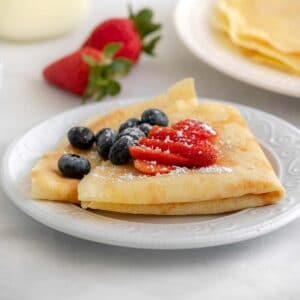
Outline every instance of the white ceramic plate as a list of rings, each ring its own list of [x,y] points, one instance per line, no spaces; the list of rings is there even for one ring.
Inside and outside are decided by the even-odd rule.
[[[300,131],[286,122],[264,112],[240,105],[235,105],[239,108],[262,145],[287,191],[285,199],[278,204],[254,209],[248,209],[238,212],[224,215],[212,216],[160,217],[133,216],[104,212],[99,214],[84,210],[75,205],[33,200],[29,198],[28,193],[30,180],[29,175],[32,166],[43,153],[52,149],[65,134],[70,127],[93,114],[132,103],[134,100],[114,101],[83,106],[59,115],[46,121],[35,127],[9,146],[3,158],[2,173],[2,179],[3,187],[12,202],[27,214],[44,224],[48,226],[71,235],[98,242],[130,247],[160,249],[175,249],[192,248],[212,246],[237,242],[265,234],[286,224],[300,215]]]
[[[300,97],[300,77],[294,76],[253,62],[249,59],[243,56],[237,51],[230,49],[223,44],[213,31],[210,25],[210,20],[211,12],[216,0],[180,0],[177,5],[174,17],[175,26],[179,36],[188,49],[197,57],[218,70],[234,78],[265,89],[292,96]]]

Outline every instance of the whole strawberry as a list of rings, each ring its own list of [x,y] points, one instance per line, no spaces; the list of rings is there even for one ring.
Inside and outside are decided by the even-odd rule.
[[[149,55],[153,56],[155,47],[160,38],[160,36],[153,37],[152,33],[156,32],[161,28],[161,24],[152,23],[153,13],[150,9],[143,9],[134,15],[130,7],[129,10],[129,18],[115,18],[105,21],[97,26],[92,32],[82,47],[90,46],[100,50],[102,50],[108,43],[117,42],[122,44],[122,48],[116,53],[115,57],[123,57],[135,62],[137,61],[142,51]]]
[[[121,44],[112,44],[105,45],[103,52],[90,47],[85,47],[74,52],[56,61],[45,68],[43,72],[44,78],[49,82],[68,91],[81,96],[85,99],[92,98],[99,100],[108,95],[115,95],[119,93],[121,89],[120,84],[115,80],[119,77],[126,75],[129,71],[132,64],[129,60],[122,58],[113,58],[116,53],[121,48]]]

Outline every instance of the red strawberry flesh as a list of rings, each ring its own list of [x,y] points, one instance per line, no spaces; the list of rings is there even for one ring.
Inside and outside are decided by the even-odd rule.
[[[142,43],[138,33],[132,20],[125,18],[114,18],[103,22],[94,29],[89,37],[82,46],[85,47],[93,47],[99,50],[101,50],[108,44],[113,42],[122,44],[122,48],[116,53],[115,57],[124,57],[133,61],[133,62],[137,61],[141,52],[142,47]]]
[[[205,141],[196,145],[188,144],[189,143],[175,142],[171,141],[166,143],[166,142],[159,140],[146,138],[142,138],[139,142],[140,145],[143,145],[152,149],[159,149],[163,151],[181,155],[181,156],[186,157],[192,159],[196,161],[201,161],[203,165],[210,164],[215,161],[216,157],[215,153],[216,151],[213,145],[209,142]]]
[[[155,161],[160,164],[162,164],[174,166],[174,165],[179,166],[185,166],[192,167],[194,166],[194,162],[192,160],[176,154],[171,153],[167,153],[160,150],[155,150],[138,146],[133,146],[129,149],[131,156],[135,159],[139,159],[149,161]]]
[[[51,83],[80,96],[84,94],[88,82],[89,72],[89,67],[83,60],[83,55],[87,55],[91,57],[97,61],[101,59],[102,53],[94,48],[87,47],[77,51],[58,60],[48,66],[44,69],[43,74],[44,78]]]
[[[177,141],[179,140],[179,136],[177,135],[177,131],[171,128],[169,128],[158,126],[154,125],[156,126],[153,126],[148,134],[149,139],[150,138],[153,138],[161,140],[164,140],[165,142],[172,141]]]
[[[145,8],[135,13],[132,10],[129,6],[129,18],[113,18],[105,21],[96,26],[88,38],[83,45],[83,47],[88,46],[101,50],[109,43],[118,43],[122,44],[122,48],[115,54],[115,57],[121,57],[126,58],[136,63],[142,51],[143,52],[152,56],[154,55],[154,50],[161,37],[157,34],[161,28],[161,24],[155,23],[153,21],[153,12],[151,9]]]
[[[138,160],[137,167],[142,173],[153,175],[160,168],[164,165],[167,167],[172,167],[176,166],[193,168],[194,167],[205,167],[216,163],[217,157],[217,151],[212,142],[212,138],[216,136],[215,130],[207,124],[196,120],[187,119],[176,123],[170,128],[158,126],[153,126],[149,133],[147,138],[141,138],[139,141],[137,146],[130,147],[130,155],[134,158],[134,162]],[[154,169],[154,165],[158,165],[160,166]],[[169,170],[166,168],[165,173]]]
[[[172,126],[172,129],[174,129],[178,131],[181,131],[183,135],[187,137],[191,137],[199,139],[204,139],[212,137],[216,135],[216,132],[212,127],[205,123],[197,120],[189,119],[185,119],[187,120],[180,121],[176,123]]]
[[[175,169],[173,166],[168,166],[149,161],[141,160],[137,159],[135,160],[134,161],[134,165],[136,169],[145,174],[150,175],[162,174],[166,174]]]
[[[84,100],[91,98],[95,100],[99,100],[108,95],[114,96],[120,92],[121,87],[117,79],[127,74],[132,66],[132,62],[123,58],[113,58],[114,54],[120,49],[121,45],[111,43],[106,45],[102,52],[90,47],[86,47],[76,51],[58,60],[46,67],[43,73],[46,80],[55,85],[77,95],[83,96]]]

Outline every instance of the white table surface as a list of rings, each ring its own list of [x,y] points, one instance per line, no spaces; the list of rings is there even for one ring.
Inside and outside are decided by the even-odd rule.
[[[150,251],[122,248],[98,244],[74,238],[52,230],[34,221],[14,207],[0,189],[0,300],[25,299],[65,299],[133,299],[189,299],[300,299],[300,219],[273,233],[256,239],[232,245],[212,248],[183,251]],[[93,25],[107,17],[125,13],[126,1],[99,1],[93,0],[90,16],[83,25],[71,34],[54,40],[31,44],[16,44],[0,42],[0,55],[4,63],[4,80],[0,98],[0,152],[14,138],[39,122],[58,113],[80,105],[80,99],[47,85],[41,78],[41,70],[47,63],[79,46]],[[130,75],[123,82],[124,90],[119,97],[138,97],[158,94],[177,80],[189,76],[195,77],[198,95],[226,99],[256,107],[279,116],[300,127],[300,100],[274,94],[236,81],[221,74],[195,59],[184,47],[175,35],[172,17],[175,1],[141,1],[133,1],[134,7],[141,7],[147,4],[155,9],[157,17],[164,25],[163,39],[158,50],[159,56],[154,59],[143,58]]]

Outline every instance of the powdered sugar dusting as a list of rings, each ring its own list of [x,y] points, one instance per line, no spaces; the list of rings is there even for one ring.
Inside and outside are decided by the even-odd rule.
[[[134,180],[137,179],[147,178],[150,176],[146,175],[136,175],[130,172],[125,174],[124,174],[117,177],[116,180],[117,182],[121,182]]]
[[[184,167],[174,167],[176,168],[169,173],[172,174],[184,174],[188,172],[189,170],[188,168]]]
[[[200,126],[201,128],[207,131],[213,135],[216,135],[216,131],[209,125],[206,123],[201,123]]]
[[[179,130],[176,132],[177,137],[183,137],[183,132]]]
[[[122,175],[121,175],[117,177],[117,180],[120,181],[125,181],[132,180],[137,177],[131,173],[127,173]]]
[[[199,168],[195,168],[191,169],[186,167],[181,167],[175,166],[173,170],[169,173],[165,174],[157,174],[153,177],[160,176],[164,176],[177,175],[189,173],[190,171],[203,174],[220,174],[231,173],[232,169],[227,167],[221,166],[212,166]],[[132,181],[130,180],[149,178],[149,175],[135,174],[131,172],[127,172],[114,178],[117,182]],[[94,173],[93,176],[98,177],[98,178],[103,180],[107,179],[107,175],[105,175]],[[149,165],[150,169],[152,167],[154,168],[156,163],[155,161],[151,161]],[[96,168],[100,168],[102,167],[98,167]]]
[[[165,140],[163,141],[167,143],[170,142],[171,142],[170,136],[168,136],[170,135],[166,136]]]
[[[225,173],[231,173],[232,171],[232,169],[228,167],[216,166],[211,166],[207,167],[198,169],[198,172],[207,174],[216,173],[220,174]]]
[[[208,166],[210,167],[195,168],[191,169],[184,167],[175,167],[175,169],[169,173],[174,174],[182,174],[186,173],[190,170],[196,171],[196,172],[204,174],[214,174],[231,173],[232,171],[232,169],[227,167],[221,166]]]
[[[219,141],[220,145],[225,146],[231,146],[231,144],[230,140],[221,140]]]

